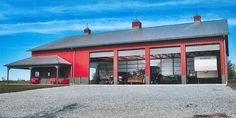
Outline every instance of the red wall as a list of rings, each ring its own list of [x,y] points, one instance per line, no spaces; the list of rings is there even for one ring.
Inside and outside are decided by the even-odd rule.
[[[32,55],[33,57],[38,56],[47,56],[56,55],[66,60],[71,63],[72,69],[71,71],[70,69],[69,76],[80,77],[88,77],[89,73],[89,54],[88,50],[76,50],[75,52],[72,50],[57,50],[55,51],[38,52],[33,52]],[[75,55],[75,60],[73,60],[73,56]],[[75,61],[75,62],[73,65],[73,61]]]
[[[35,72],[38,71],[40,72],[40,78],[49,78],[47,75],[48,72],[51,72],[51,78],[56,78],[56,69],[54,68],[35,68],[37,69],[33,69],[32,72],[32,77],[35,77]]]
[[[58,51],[53,51],[39,52],[32,52],[32,55],[33,57],[38,56],[49,56],[56,55],[64,59],[72,64],[73,62],[73,52],[70,50],[62,50]],[[69,71],[69,76],[71,76],[71,70],[69,70],[70,72]]]
[[[225,60],[223,55],[224,55],[225,52],[224,49],[222,50],[224,47],[224,40],[220,37],[216,37],[214,38],[207,38],[183,40],[170,41],[149,43],[135,44],[115,45],[106,46],[89,48],[77,49],[75,53],[72,51],[74,50],[62,50],[50,51],[38,52],[34,52],[33,51],[32,56],[42,56],[57,55],[66,60],[72,64],[72,69],[73,67],[75,69],[73,75],[73,68],[69,75],[69,76],[82,77],[88,78],[89,76],[89,53],[91,52],[108,51],[132,49],[138,49],[142,48],[144,49],[148,49],[156,47],[163,47],[178,46],[182,47],[182,51],[186,50],[185,49],[185,46],[190,45],[212,44],[221,44],[221,53],[221,58],[223,58],[221,62],[222,66],[220,67],[224,75],[225,71],[225,67],[223,61]],[[182,74],[186,75],[186,68],[184,69],[182,69]],[[75,54],[75,62],[73,65],[73,56]],[[184,67],[187,65],[186,64],[182,62],[182,66]],[[146,76],[149,76],[149,74],[146,74]],[[150,70],[146,70],[147,72]],[[182,59],[186,60],[185,58]]]
[[[89,74],[89,51],[87,50],[80,50],[76,52],[76,56],[75,60],[76,58],[75,69],[75,77],[83,77],[88,78]]]

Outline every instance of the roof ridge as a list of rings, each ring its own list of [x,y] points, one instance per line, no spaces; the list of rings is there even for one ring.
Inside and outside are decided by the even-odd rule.
[[[130,29],[116,30],[112,31],[100,32],[88,35],[79,35],[65,36],[64,38],[79,37],[84,37],[92,35],[102,34],[109,33],[117,32],[126,31],[132,31],[133,29],[132,28]],[[146,27],[141,28],[141,30],[150,28],[163,27],[170,26],[183,25],[188,24],[192,24],[195,22],[185,22],[187,23],[183,23],[171,24],[160,25],[156,26]],[[212,20],[202,21],[202,23],[210,22],[217,21],[221,21],[225,20],[228,21],[225,19],[218,19],[216,20]]]

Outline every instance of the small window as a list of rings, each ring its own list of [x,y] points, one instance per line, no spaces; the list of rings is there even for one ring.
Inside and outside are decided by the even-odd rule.
[[[35,77],[39,77],[40,74],[39,71],[36,71],[35,73]]]
[[[47,72],[47,76],[50,77],[51,77],[51,72]]]

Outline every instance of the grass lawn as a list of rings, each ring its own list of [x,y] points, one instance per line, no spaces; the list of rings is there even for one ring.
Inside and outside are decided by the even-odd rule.
[[[236,90],[236,79],[231,79],[233,80],[228,80],[228,82],[227,86],[230,86],[231,88]]]
[[[29,90],[44,88],[59,87],[64,86],[66,85],[34,85],[30,84],[26,81],[10,81],[8,85],[6,81],[0,81],[0,93],[4,93],[15,92]]]

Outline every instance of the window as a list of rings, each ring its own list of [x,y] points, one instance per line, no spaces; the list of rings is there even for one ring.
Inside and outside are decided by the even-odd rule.
[[[35,77],[39,77],[40,76],[40,72],[39,71],[35,71],[35,75],[34,73]]]
[[[50,77],[51,77],[51,72],[47,72],[47,76]]]

